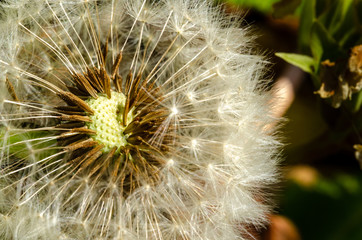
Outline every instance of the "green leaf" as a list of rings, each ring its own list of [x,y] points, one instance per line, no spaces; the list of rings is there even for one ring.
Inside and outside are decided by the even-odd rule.
[[[301,3],[302,0],[282,0],[273,4],[273,17],[278,18],[282,18],[288,15],[293,14]]]
[[[340,6],[343,11],[341,14],[340,19],[335,20],[335,25],[332,25],[333,29],[332,28],[331,33],[334,37],[339,43],[339,45],[343,47],[347,50],[352,47],[358,44],[359,39],[361,39],[362,34],[362,26],[358,16],[362,15],[361,9],[358,9],[358,1],[354,1],[347,5],[346,4],[350,1],[346,1],[346,3],[343,1],[344,6]]]
[[[310,45],[312,54],[316,62],[321,62],[321,61],[329,59],[330,61],[334,61],[340,58],[344,57],[345,52],[344,52],[336,41],[330,34],[327,30],[324,25],[317,20],[315,20],[312,26]]]
[[[27,159],[34,158],[41,159],[49,156],[57,152],[51,147],[56,144],[56,140],[53,138],[47,138],[52,136],[50,132],[46,131],[22,132],[17,133],[15,132],[7,133],[4,129],[0,129],[0,146],[4,147],[5,146],[8,152],[18,158],[23,159]]]
[[[362,103],[362,91],[359,91],[359,92],[353,95],[352,97],[352,101],[354,105],[353,112],[358,112],[360,110]]]
[[[358,16],[361,12],[358,8],[358,1],[352,0],[324,0],[322,5],[323,11],[319,10],[317,14],[317,19],[324,27],[327,31],[329,35],[333,37],[339,45],[347,50],[351,47],[355,45],[357,39],[360,34],[361,28],[361,24],[359,23]]]
[[[301,13],[300,18],[301,18],[299,30],[298,36],[299,34],[299,47],[301,51],[305,53],[309,53],[310,47],[309,49],[310,39],[310,34],[313,23],[316,17],[315,7],[316,3],[316,0],[304,0],[301,6]]]
[[[317,29],[318,27],[316,26],[317,24],[315,21],[312,29],[310,41],[310,46],[313,58],[314,58],[317,63],[321,62],[321,61],[323,54],[323,46],[320,34],[321,31],[318,31]],[[316,70],[317,73],[319,70],[319,65]]]
[[[332,36],[345,22],[349,22],[353,24],[353,21],[344,21],[353,16],[352,11],[352,5],[354,0],[344,0],[342,1],[338,1],[338,3],[336,7],[336,9],[334,9],[334,13],[330,26],[329,32],[330,32]],[[351,26],[352,25],[346,27],[350,28],[354,26],[353,25]]]
[[[228,0],[228,2],[234,4],[239,5],[243,7],[246,7],[253,8],[261,12],[265,13],[269,13],[272,11],[272,7],[273,3],[277,2],[279,0]]]
[[[325,0],[321,1],[317,1],[316,10],[316,19],[317,19],[329,30],[332,20],[334,17],[338,3],[339,0]]]
[[[330,10],[331,7],[335,5],[336,1],[340,1],[338,0],[317,0],[316,3],[316,19],[317,17],[320,21],[322,17],[323,19],[327,21],[321,21],[324,23],[330,23],[333,15]]]
[[[312,57],[305,55],[290,53],[283,53],[281,52],[274,54],[287,62],[300,68],[304,71],[314,75],[315,71],[315,67],[316,63],[314,59]]]

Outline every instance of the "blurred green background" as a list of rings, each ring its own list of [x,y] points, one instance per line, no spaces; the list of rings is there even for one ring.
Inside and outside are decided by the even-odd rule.
[[[362,240],[362,170],[356,157],[358,153],[353,146],[362,143],[362,113],[361,109],[362,95],[358,84],[362,84],[362,76],[357,74],[357,78],[349,79],[346,73],[351,73],[351,48],[362,44],[362,0],[223,0],[226,11],[233,12],[245,17],[246,25],[253,25],[258,36],[258,46],[267,52],[268,58],[273,64],[271,74],[275,84],[286,75],[291,76],[294,95],[289,106],[283,115],[287,120],[280,130],[285,146],[283,153],[285,159],[282,163],[283,182],[276,192],[277,214],[287,217],[295,226],[300,238],[295,235],[269,233],[263,235],[262,239],[351,240]],[[322,84],[332,84],[332,90],[322,89],[330,97],[321,98],[322,94],[315,94]],[[357,56],[357,65],[362,72],[362,51]],[[334,64],[325,64],[325,59]],[[341,97],[345,93],[350,94],[345,98]],[[276,231],[287,231],[281,227]],[[290,63],[298,67],[293,69]],[[326,71],[332,74],[327,76]]]

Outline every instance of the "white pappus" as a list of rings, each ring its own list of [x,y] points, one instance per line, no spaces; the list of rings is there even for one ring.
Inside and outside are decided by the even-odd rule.
[[[252,239],[248,232],[249,226],[262,227],[267,221],[270,205],[267,188],[277,182],[277,168],[280,145],[272,130],[276,120],[271,115],[271,96],[264,88],[265,59],[254,52],[254,39],[247,29],[241,28],[237,17],[222,13],[221,9],[206,1],[188,0],[63,0],[20,1],[4,0],[0,4],[0,239],[7,239],[209,239]]]

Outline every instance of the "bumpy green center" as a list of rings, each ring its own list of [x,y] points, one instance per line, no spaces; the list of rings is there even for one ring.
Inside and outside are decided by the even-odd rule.
[[[96,131],[96,134],[92,136],[94,140],[104,145],[103,151],[106,152],[110,151],[114,147],[119,147],[127,145],[127,135],[124,135],[123,132],[126,127],[122,125],[123,119],[123,115],[125,104],[126,98],[124,94],[112,91],[110,100],[106,95],[99,95],[98,99],[91,98],[86,101],[89,106],[94,112],[90,117],[93,122],[87,123],[88,128]],[[130,123],[133,119],[133,114],[131,110],[127,116],[127,123]]]

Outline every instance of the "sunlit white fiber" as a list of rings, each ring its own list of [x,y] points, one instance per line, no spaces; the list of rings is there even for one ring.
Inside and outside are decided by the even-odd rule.
[[[268,188],[277,182],[278,142],[273,132],[275,121],[271,115],[272,100],[264,85],[265,60],[254,51],[253,37],[246,28],[240,28],[240,19],[223,13],[221,9],[204,0],[103,0],[63,0],[4,0],[0,4],[0,239],[7,239],[182,239],[252,239],[248,231],[251,226],[263,227],[271,210]],[[158,119],[158,127],[147,140],[139,140],[139,148],[148,146],[141,157],[146,163],[158,161],[144,170],[127,151],[115,150],[110,155],[121,156],[135,166],[137,184],[123,182],[133,178],[122,174],[128,171],[126,163],[108,162],[107,157],[113,145],[81,159],[69,157],[78,142],[65,146],[58,143],[63,139],[86,134],[76,127],[71,132],[64,123],[73,123],[58,107],[65,104],[59,94],[72,91],[66,86],[76,86],[75,75],[87,75],[87,69],[100,69],[104,67],[107,75],[114,80],[118,75],[124,79],[129,75],[133,82],[138,74],[142,74],[140,88],[152,102],[141,102],[144,109],[154,104],[166,114]],[[122,82],[122,99],[135,93]],[[127,124],[138,117],[136,108],[129,110],[130,116]],[[118,92],[116,83],[112,82],[110,93]],[[112,69],[122,54],[122,60],[116,70]],[[130,134],[125,134],[124,139],[131,146]],[[97,126],[97,134],[102,134],[103,126]],[[102,156],[95,160],[88,160],[98,153]],[[89,133],[88,143],[96,139]],[[155,153],[156,159],[143,157]],[[124,111],[124,103],[117,111]],[[86,111],[79,118],[87,116]]]

